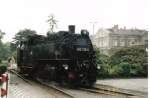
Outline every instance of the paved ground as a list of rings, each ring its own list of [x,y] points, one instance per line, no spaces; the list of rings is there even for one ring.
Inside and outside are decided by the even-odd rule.
[[[69,98],[52,89],[50,89],[36,83],[29,84],[24,81],[16,76],[17,75],[9,74],[9,85],[8,98]]]
[[[46,98],[53,98],[55,97],[50,94],[46,93],[46,91],[45,91],[41,88],[35,85],[31,85],[25,82],[19,78],[11,74],[11,76],[9,73],[10,77],[9,88],[8,98],[43,98],[41,97]],[[44,97],[42,96],[45,95]]]
[[[114,86],[120,88],[129,89],[139,91],[148,93],[148,79],[146,78],[137,78],[135,79],[113,79],[99,80],[97,82],[98,84],[102,84]]]

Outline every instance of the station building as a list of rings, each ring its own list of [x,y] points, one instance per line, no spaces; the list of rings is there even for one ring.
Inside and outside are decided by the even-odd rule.
[[[113,49],[114,50],[124,47],[128,47],[138,45],[143,45],[147,47],[148,45],[148,31],[144,30],[136,29],[138,28],[130,29],[126,29],[126,27],[122,28],[119,28],[118,25],[114,25],[114,27],[106,29],[102,28],[97,31],[96,34],[92,35],[91,38],[93,44],[100,49],[102,53],[109,55],[113,53]]]

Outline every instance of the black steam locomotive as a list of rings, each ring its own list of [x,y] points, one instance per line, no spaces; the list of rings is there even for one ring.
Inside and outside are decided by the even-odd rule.
[[[38,35],[29,36],[28,39],[29,40],[21,41],[17,51],[17,62],[20,73],[25,74],[32,77],[49,80],[56,81],[60,83],[67,83],[73,85],[86,85],[90,86],[96,82],[97,69],[95,57],[95,52],[92,45],[91,41],[89,37],[89,32],[86,30],[81,30],[81,34],[75,34],[75,28],[74,24],[69,26],[69,31],[60,31],[56,33],[50,34],[46,36]]]

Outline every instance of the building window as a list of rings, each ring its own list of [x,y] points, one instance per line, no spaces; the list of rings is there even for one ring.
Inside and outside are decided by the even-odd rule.
[[[129,41],[129,45],[131,45],[129,46],[136,45],[136,39],[132,39]]]
[[[97,46],[102,47],[103,47],[104,40],[102,39],[104,38],[100,38],[99,41],[99,45]]]
[[[118,44],[117,40],[113,40],[113,46],[117,46]]]
[[[136,44],[134,43],[136,42],[132,41],[132,45]]]
[[[123,40],[120,41],[120,46],[125,46],[125,41]]]

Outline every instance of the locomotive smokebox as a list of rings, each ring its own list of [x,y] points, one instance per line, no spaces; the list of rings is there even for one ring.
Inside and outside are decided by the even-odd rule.
[[[68,26],[69,32],[70,33],[75,33],[75,25],[70,25]]]

